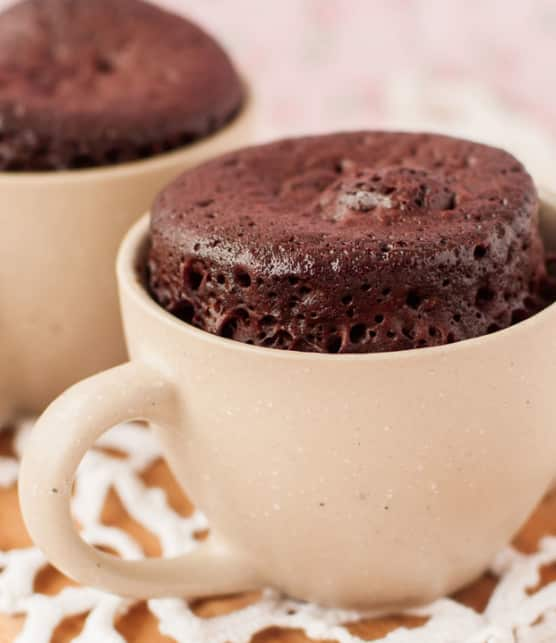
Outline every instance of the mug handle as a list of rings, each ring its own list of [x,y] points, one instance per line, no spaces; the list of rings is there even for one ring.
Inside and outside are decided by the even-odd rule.
[[[72,519],[70,508],[73,481],[77,467],[87,451],[104,432],[121,422],[141,419],[153,422],[163,430],[175,430],[179,412],[178,399],[173,385],[157,371],[144,363],[132,361],[89,378],[73,386],[52,403],[37,422],[25,447],[19,478],[20,503],[25,523],[32,538],[54,565],[74,580],[120,595],[135,598],[151,598],[167,596],[180,596],[187,598],[229,593],[259,588],[263,582],[246,556],[234,550],[211,533],[194,551],[175,558],[128,561],[103,553],[83,541]]]

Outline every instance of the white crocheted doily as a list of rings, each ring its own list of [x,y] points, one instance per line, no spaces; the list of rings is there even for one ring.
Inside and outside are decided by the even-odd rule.
[[[104,451],[93,450],[87,455],[78,472],[73,508],[75,516],[83,527],[83,537],[91,543],[109,547],[125,558],[137,558],[143,555],[140,545],[125,531],[101,524],[101,513],[109,490],[113,488],[131,517],[158,537],[164,556],[174,556],[197,546],[194,534],[207,528],[205,517],[198,512],[185,519],[170,507],[164,490],[146,486],[139,474],[160,457],[160,451],[150,432],[141,426],[127,424],[114,429],[102,439],[102,446],[128,454],[126,458],[113,457]],[[556,537],[542,539],[538,553],[526,555],[508,547],[497,556],[491,569],[500,579],[485,611],[481,614],[449,598],[439,600],[424,608],[411,610],[410,614],[430,617],[424,626],[414,629],[401,628],[378,640],[394,643],[547,643],[556,641],[556,582],[531,595],[526,589],[537,586],[541,568],[556,561]],[[48,643],[56,627],[66,618],[88,612],[84,628],[74,641],[78,643],[125,643],[114,627],[115,618],[129,611],[134,602],[86,587],[67,587],[54,596],[33,593],[34,580],[47,563],[43,555],[34,547],[0,552],[0,614],[25,616],[25,623],[15,643]],[[150,600],[147,607],[158,620],[161,633],[181,643],[248,643],[255,633],[272,626],[301,629],[308,637],[348,643],[363,641],[341,625],[369,615],[340,610],[323,609],[315,605],[288,600],[272,590],[265,590],[258,602],[227,615],[210,618],[197,617],[180,598]],[[0,485],[7,487],[17,482],[18,462],[16,458],[0,457]],[[14,434],[14,452],[21,454],[31,423],[25,421]],[[10,517],[2,516],[2,522]]]

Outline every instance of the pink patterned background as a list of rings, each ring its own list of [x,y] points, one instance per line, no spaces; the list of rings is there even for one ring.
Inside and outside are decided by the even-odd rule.
[[[159,0],[160,4],[196,19],[224,43],[252,85],[259,107],[259,138],[346,128],[397,127],[450,131],[508,147],[523,159],[540,181],[556,183],[556,16],[556,0],[273,0]]]
[[[224,44],[249,81],[257,101],[259,120],[258,139],[339,129],[368,128],[424,129],[454,133],[505,147],[523,159],[539,182],[556,187],[556,0],[150,0],[198,21]],[[15,0],[0,0],[1,9]]]

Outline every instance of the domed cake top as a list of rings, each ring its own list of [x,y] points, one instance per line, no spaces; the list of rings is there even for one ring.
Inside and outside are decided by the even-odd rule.
[[[191,22],[140,0],[25,0],[0,14],[0,170],[57,169],[109,164],[148,156],[189,143],[218,129],[236,113],[242,102],[241,82],[228,57],[215,40]]]
[[[183,174],[159,195],[152,210],[151,288],[161,304],[203,329],[257,344],[309,350],[348,351],[393,350],[455,341],[502,328],[535,308],[534,293],[544,272],[543,251],[538,229],[538,198],[531,178],[515,158],[502,150],[441,135],[379,132],[355,132],[280,141],[231,153]]]

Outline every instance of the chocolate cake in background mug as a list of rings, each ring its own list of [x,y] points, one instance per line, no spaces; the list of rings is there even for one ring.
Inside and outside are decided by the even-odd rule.
[[[249,142],[253,126],[252,99],[226,53],[210,36],[189,21],[137,0],[25,0],[0,14],[0,252],[0,299],[8,303],[0,308],[0,426],[18,413],[36,414],[69,385],[126,358],[113,269],[118,244],[131,224],[150,207],[154,194],[185,169]]]
[[[146,3],[135,0],[25,0],[0,15],[0,108],[2,139],[0,147],[0,170],[43,170],[100,166],[147,157],[186,145],[218,130],[239,112],[243,98],[242,83],[227,55],[214,40],[194,24]]]
[[[163,307],[193,325],[218,335],[261,346],[317,352],[380,352],[444,344],[493,332],[524,319],[544,306],[542,291],[546,275],[543,246],[538,229],[538,197],[530,176],[514,157],[500,149],[440,135],[374,132],[358,132],[285,140],[228,154],[182,175],[159,195],[152,211],[149,269],[151,291]]]

